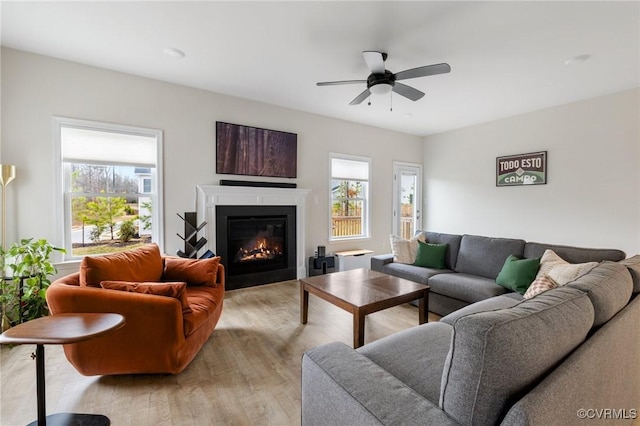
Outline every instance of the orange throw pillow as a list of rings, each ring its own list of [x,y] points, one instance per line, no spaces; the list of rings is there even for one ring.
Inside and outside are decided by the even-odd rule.
[[[163,296],[176,298],[180,301],[183,314],[191,313],[192,311],[188,303],[186,291],[187,284],[184,282],[139,282],[141,283],[125,281],[101,281],[100,286],[105,289],[116,290],[130,292]]]
[[[83,258],[80,268],[80,286],[99,287],[102,281],[156,282],[161,280],[163,268],[162,258],[157,244],[149,244],[138,248],[124,252],[92,257],[88,257]]]
[[[165,257],[164,262],[164,271],[162,277],[162,281],[184,281],[193,286],[208,286],[217,287],[217,272],[221,257],[217,256],[209,259],[190,259],[174,257]]]

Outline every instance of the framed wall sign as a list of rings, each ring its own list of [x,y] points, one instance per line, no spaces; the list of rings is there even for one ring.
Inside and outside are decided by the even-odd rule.
[[[547,151],[539,152],[498,157],[496,160],[496,186],[511,186],[532,185],[547,184]]]

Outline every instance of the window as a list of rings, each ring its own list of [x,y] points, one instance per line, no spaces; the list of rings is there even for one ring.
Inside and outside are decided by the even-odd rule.
[[[56,118],[54,122],[56,127],[57,147],[59,151],[59,181],[62,197],[60,201],[60,220],[64,234],[61,238],[67,251],[66,260],[85,256],[123,251],[154,242],[162,247],[162,230],[161,171],[162,131],[62,118]]]
[[[331,221],[330,240],[336,240],[354,238],[369,238],[369,191],[370,159],[336,154],[331,154],[331,170],[330,201]]]
[[[141,192],[146,193],[151,193],[152,191],[152,187],[151,182],[153,181],[149,178],[144,178],[143,181],[143,188]]]

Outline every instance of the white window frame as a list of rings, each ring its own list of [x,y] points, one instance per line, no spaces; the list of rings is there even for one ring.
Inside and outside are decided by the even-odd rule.
[[[158,226],[153,226],[152,235],[152,241],[158,245],[161,252],[164,252],[163,175],[163,134],[162,130],[70,118],[66,117],[53,117],[53,121],[56,159],[54,167],[55,176],[54,181],[56,185],[56,220],[58,231],[57,239],[62,242],[67,252],[64,256],[64,261],[76,261],[82,258],[72,254],[71,224],[71,198],[68,188],[65,188],[65,181],[70,182],[69,175],[66,180],[62,154],[62,129],[66,127],[114,133],[119,133],[156,138],[156,153],[154,177],[152,181],[152,194],[139,194],[153,197],[152,222]]]
[[[329,169],[328,196],[329,201],[328,206],[328,241],[335,242],[353,240],[363,240],[370,239],[370,209],[371,201],[370,201],[372,173],[371,168],[371,158],[346,154],[330,153],[328,165]],[[363,217],[362,231],[361,235],[338,237],[333,237],[332,220],[332,215],[333,197],[332,190],[334,178],[332,168],[333,159],[339,159],[355,161],[366,162],[368,171],[368,179],[361,182],[366,182],[366,188],[364,192],[363,206],[362,219]],[[349,179],[356,182],[359,179]]]

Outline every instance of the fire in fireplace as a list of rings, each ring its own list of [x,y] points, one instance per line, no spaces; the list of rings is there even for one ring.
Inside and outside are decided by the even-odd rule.
[[[287,232],[286,228],[287,220],[286,215],[253,215],[251,216],[231,216],[227,218],[227,226],[228,230],[227,239],[228,245],[231,249],[229,253],[233,255],[229,260],[229,275],[243,274],[281,268],[286,267],[287,261],[285,254],[287,249],[286,236]]]
[[[258,237],[246,246],[250,248],[242,248],[236,253],[235,262],[248,262],[266,260],[272,260],[283,255],[283,251],[277,243],[271,243],[269,237]]]
[[[216,206],[216,246],[227,273],[227,289],[238,288],[296,278],[295,206]]]

